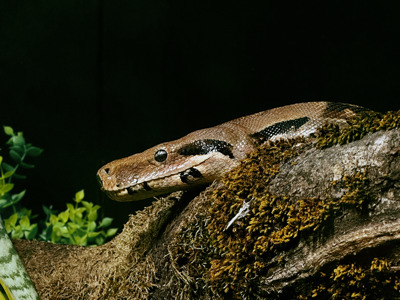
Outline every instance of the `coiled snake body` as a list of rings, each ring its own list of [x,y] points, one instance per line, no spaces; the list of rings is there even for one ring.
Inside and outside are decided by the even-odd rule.
[[[210,183],[238,165],[239,161],[244,158],[258,146],[265,141],[300,136],[306,136],[316,131],[317,128],[331,122],[346,123],[346,119],[352,117],[363,108],[354,105],[329,102],[308,102],[279,107],[229,121],[217,126],[195,131],[177,140],[160,144],[145,151],[131,156],[113,161],[100,168],[97,174],[102,189],[111,198],[118,201],[129,201],[138,200]]]

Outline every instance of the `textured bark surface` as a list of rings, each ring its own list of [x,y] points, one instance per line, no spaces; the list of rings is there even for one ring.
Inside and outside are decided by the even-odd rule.
[[[363,211],[345,207],[325,222],[323,228],[303,234],[284,251],[272,257],[262,273],[253,282],[258,291],[257,295],[268,295],[273,298],[299,298],[305,299],[315,293],[314,279],[342,264],[370,261],[376,257],[389,259],[391,263],[385,270],[394,276],[399,272],[400,261],[400,130],[380,131],[369,135],[358,141],[342,146],[335,146],[322,150],[312,148],[285,162],[267,188],[274,195],[290,195],[291,199],[318,198],[341,198],[347,191],[344,178],[361,172],[369,184],[363,192],[368,194],[369,200]],[[123,299],[214,298],[225,296],[220,292],[214,295],[205,278],[193,278],[187,270],[191,262],[177,260],[173,247],[176,240],[189,225],[197,222],[200,229],[211,205],[210,198],[213,192],[221,183],[216,182],[192,200],[177,194],[157,201],[143,211],[131,217],[121,234],[112,241],[100,247],[88,248],[17,240],[13,242],[43,299]],[[248,293],[242,298],[253,298]]]

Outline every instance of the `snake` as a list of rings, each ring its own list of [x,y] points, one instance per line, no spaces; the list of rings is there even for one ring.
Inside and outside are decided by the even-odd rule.
[[[366,108],[346,103],[330,102],[322,101],[318,102],[306,102],[293,104],[275,108],[238,118],[213,127],[194,131],[179,139],[159,144],[144,151],[127,157],[115,160],[98,169],[97,176],[101,188],[111,199],[123,202],[141,200],[171,193],[180,190],[187,190],[207,185],[218,179],[237,166],[239,162],[260,146],[268,141],[273,141],[311,135],[324,125],[331,123],[346,125],[348,120]]]

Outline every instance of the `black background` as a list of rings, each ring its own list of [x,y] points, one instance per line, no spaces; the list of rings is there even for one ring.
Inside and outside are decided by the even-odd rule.
[[[0,0],[0,125],[9,125],[23,132],[28,141],[45,149],[35,169],[29,172],[29,179],[19,187],[27,186],[24,206],[32,207],[42,203],[64,209],[64,203],[71,200],[75,192],[84,187],[87,200],[100,203],[106,208],[106,214],[115,217],[118,225],[125,222],[128,214],[144,203],[117,203],[105,198],[98,188],[95,176],[97,169],[106,162],[142,151],[158,143],[178,138],[196,129],[213,126],[236,117],[291,103],[322,100],[348,102],[381,111],[399,109],[400,75],[399,43],[400,35],[400,11],[393,1],[352,1],[323,3],[271,1],[217,1],[105,0],[10,1]],[[5,136],[0,134],[0,145],[4,144]]]

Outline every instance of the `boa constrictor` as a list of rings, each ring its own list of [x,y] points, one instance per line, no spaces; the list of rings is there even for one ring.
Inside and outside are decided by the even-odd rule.
[[[309,135],[325,124],[335,122],[345,124],[347,119],[364,109],[358,106],[343,103],[323,102],[306,102],[280,107],[232,120],[217,126],[195,131],[177,140],[160,144],[145,151],[131,156],[113,161],[100,168],[97,174],[102,189],[111,198],[118,201],[129,201],[145,199],[179,190],[186,190],[190,188],[211,183],[238,165],[239,161],[244,158],[258,146],[267,140],[274,140]]]

